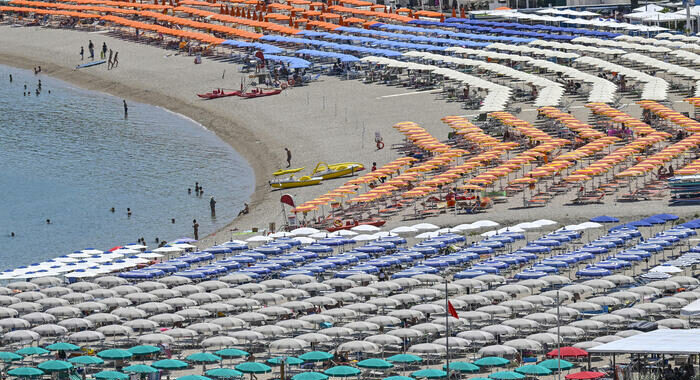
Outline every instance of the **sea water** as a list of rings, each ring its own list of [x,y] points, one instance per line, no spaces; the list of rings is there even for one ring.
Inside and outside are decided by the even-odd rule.
[[[151,249],[157,247],[156,238],[167,241],[193,235],[193,219],[198,221],[200,238],[223,227],[238,214],[254,189],[253,170],[240,155],[211,132],[189,119],[160,108],[128,101],[128,117],[125,118],[122,99],[99,92],[84,90],[44,75],[0,65],[0,270],[41,261],[90,247],[105,250],[115,246],[132,243],[143,236]],[[203,196],[194,195],[195,181],[203,187]],[[213,195],[216,201],[216,215],[210,213],[210,199]],[[223,241],[230,239],[230,233],[221,232],[217,238]],[[35,94],[40,79],[43,87],[39,96]]]

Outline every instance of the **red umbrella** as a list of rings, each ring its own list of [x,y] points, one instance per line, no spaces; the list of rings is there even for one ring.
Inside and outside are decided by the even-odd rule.
[[[571,380],[586,380],[597,379],[606,376],[606,374],[604,373],[599,372],[583,371],[584,372],[580,372],[571,374],[565,376],[566,379]]]
[[[583,357],[588,356],[588,352],[584,350],[574,347],[568,346],[566,347],[561,347],[560,351],[560,355],[562,358],[573,357]],[[558,350],[555,349],[547,353],[547,357],[558,357]]]

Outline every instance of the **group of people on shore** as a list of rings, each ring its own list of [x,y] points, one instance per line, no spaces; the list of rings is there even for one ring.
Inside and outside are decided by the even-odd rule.
[[[112,49],[108,49],[106,42],[104,42],[100,51],[100,59],[104,60],[108,55],[107,64],[107,69],[110,70],[117,67],[119,63],[118,58],[118,51],[114,52]],[[90,39],[88,45],[89,57],[91,60],[95,60],[95,44]],[[85,56],[85,51],[83,46],[81,46],[80,51],[81,60],[84,60]]]

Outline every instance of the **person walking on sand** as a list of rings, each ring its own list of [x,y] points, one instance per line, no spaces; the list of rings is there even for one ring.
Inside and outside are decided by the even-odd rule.
[[[109,49],[109,53],[107,65],[108,70],[110,70],[112,67],[113,52],[112,49]]]
[[[85,47],[81,46],[80,51],[81,61],[84,60],[84,48]]]
[[[291,161],[292,157],[291,151],[287,148],[285,146],[284,150],[285,149],[287,157],[287,167],[288,169],[291,165]]]
[[[199,240],[198,230],[199,226],[195,218],[193,221],[193,228],[194,238],[195,240]]]
[[[88,48],[90,55],[90,59],[93,60],[94,60],[94,45],[92,41],[90,39],[89,41]]]
[[[112,63],[112,68],[114,68],[118,66],[118,52],[115,52],[114,57]]]
[[[107,48],[106,42],[103,42],[101,53],[101,59],[105,59],[106,55],[108,49]]]
[[[126,101],[124,100],[123,99],[124,115],[125,118],[128,117],[128,106]]]
[[[216,201],[215,200],[213,196],[210,199],[210,205],[211,215],[214,216],[215,214]]]

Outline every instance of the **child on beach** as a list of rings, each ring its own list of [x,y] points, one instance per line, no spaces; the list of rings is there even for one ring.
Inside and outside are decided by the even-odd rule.
[[[81,60],[84,60],[84,48],[85,47],[81,46],[80,51]]]

